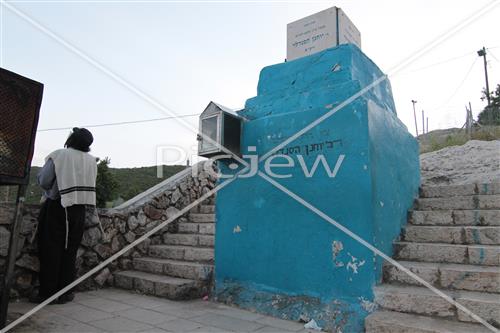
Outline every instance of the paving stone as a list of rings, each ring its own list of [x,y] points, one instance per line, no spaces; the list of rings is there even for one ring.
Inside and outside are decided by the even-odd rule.
[[[208,310],[208,311],[221,315],[232,317],[239,319],[251,321],[255,321],[264,317],[262,314],[255,313],[245,310],[237,308],[231,307],[222,307],[220,308],[216,308]]]
[[[161,306],[154,309],[154,311],[163,313],[167,315],[185,319],[190,319],[196,317],[197,317],[201,316],[209,312],[207,310],[203,310],[195,309],[187,307],[179,306],[179,304],[175,304],[177,305],[171,306],[172,305]]]
[[[71,303],[69,304],[49,306],[48,310],[81,322],[88,323],[92,321],[114,317],[114,314],[100,310],[98,310],[76,303]]]
[[[96,298],[97,296],[90,294],[92,293],[86,292],[77,292],[79,293],[75,293],[75,297],[74,301],[76,302],[87,299]]]
[[[26,323],[26,327],[33,328],[41,332],[65,332],[72,327],[74,327],[83,323],[79,322],[75,320],[62,315],[46,311],[40,311],[35,314],[31,317],[27,319],[30,321]]]
[[[154,310],[149,310],[138,308],[127,309],[129,310],[119,311],[114,314],[136,321],[141,322],[148,324],[153,325],[162,323],[171,320],[176,319],[176,317],[167,315],[163,313],[152,311]]]
[[[148,329],[153,329],[153,326],[140,322],[132,320],[122,317],[112,317],[114,318],[105,319],[92,322],[91,325],[108,332],[135,332]]]
[[[289,331],[299,331],[303,329],[304,329],[304,324],[292,321],[275,318],[267,316],[265,316],[255,320],[259,323],[264,324],[267,326],[271,326],[278,329],[283,329]]]
[[[169,333],[169,331],[166,331],[160,328],[157,327],[143,331],[140,331],[140,333]]]
[[[79,318],[89,322],[86,324],[68,317],[66,315],[82,316],[85,309],[94,310],[82,305],[77,303],[70,303],[63,305],[54,305],[46,308],[58,312],[49,312],[43,309],[32,317],[35,320],[28,324],[30,333],[45,332],[141,332],[181,332],[185,331],[202,332],[229,332],[234,330],[223,328],[219,326],[239,328],[235,331],[252,331],[271,332],[273,327],[275,332],[289,332],[282,327],[288,322],[277,319],[271,318],[275,326],[261,324],[254,321],[265,317],[252,312],[218,303],[198,300],[186,301],[174,301],[136,294],[114,289],[106,289],[104,294],[97,291],[99,295],[110,295],[114,297],[121,294],[129,294],[130,297],[123,298],[122,302],[133,307],[128,309],[116,311],[112,313],[99,310],[95,311],[108,318]],[[33,305],[26,302],[13,302],[9,308],[25,312],[31,309]],[[109,305],[112,300],[102,298],[92,295],[96,292],[78,293],[83,295],[82,300],[99,300]],[[223,319],[218,327],[204,322],[200,322],[199,318],[205,318],[211,322],[218,319]],[[152,309],[141,308],[146,301],[146,306],[153,306]],[[160,276],[151,280],[161,280]],[[298,324],[292,322],[292,326]]]
[[[72,326],[67,327],[66,326],[62,332],[67,333],[65,332],[72,333],[105,333],[105,332],[95,327],[88,324],[80,323],[77,324]],[[55,331],[50,331],[53,332],[57,332]]]
[[[151,296],[146,296],[135,294],[133,298],[128,299],[121,301],[124,303],[129,304],[136,307],[146,309],[154,309],[158,307],[164,306],[167,303],[171,301],[164,299]]]
[[[270,326],[265,326],[253,332],[258,333],[284,333],[295,332],[293,331],[286,330],[282,328],[278,328]],[[309,331],[312,332],[313,332],[313,330]]]
[[[93,298],[91,299],[83,300],[79,302],[79,303],[84,305],[90,308],[111,313],[123,310],[132,308],[132,306],[130,305],[102,298]]]
[[[492,333],[488,329],[481,325],[477,324],[460,323],[458,322],[444,319],[397,312],[385,311],[378,311],[369,315],[365,320],[365,327],[366,333],[452,333]]]
[[[258,323],[254,321],[249,321],[227,316],[225,316],[213,313],[209,313],[204,315],[190,319],[206,326],[211,326],[220,328],[226,330],[237,332],[251,332],[257,330],[265,325]]]
[[[171,320],[161,324],[157,325],[156,326],[171,332],[189,332],[199,328],[203,327],[203,325],[199,323],[184,319],[180,318],[172,320]]]
[[[86,293],[87,295],[92,296],[118,301],[124,301],[122,300],[132,299],[136,297],[134,294],[129,292],[116,289],[101,289],[99,290],[93,291]]]
[[[140,333],[169,333],[169,331],[164,330],[157,327],[153,327],[155,328],[144,330],[146,331],[140,331]]]
[[[208,326],[204,326],[200,327],[189,332],[191,333],[231,333],[231,331],[223,330],[220,328]]]

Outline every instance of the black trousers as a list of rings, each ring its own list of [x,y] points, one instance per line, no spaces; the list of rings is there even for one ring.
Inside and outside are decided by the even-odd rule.
[[[84,229],[85,213],[85,205],[74,205],[66,208],[66,211],[62,206],[60,200],[52,200],[48,199],[41,207],[39,218],[38,235],[38,245],[40,265],[39,279],[40,283],[39,295],[44,298],[50,297],[55,293],[75,280],[76,274],[76,269],[75,264],[77,251],[82,239]],[[65,249],[66,235],[68,231],[68,241],[67,246]],[[66,217],[68,221],[68,229],[66,232]]]

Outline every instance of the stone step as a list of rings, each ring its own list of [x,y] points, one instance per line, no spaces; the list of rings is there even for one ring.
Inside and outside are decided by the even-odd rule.
[[[183,246],[173,245],[151,245],[149,248],[149,256],[167,259],[173,259],[186,261],[209,262],[214,262],[214,248],[200,247]]]
[[[500,257],[500,247],[492,245],[465,245],[438,243],[425,243],[403,242],[394,242],[395,258],[408,261],[430,262],[468,264],[475,265],[485,265],[492,266],[499,265]]]
[[[460,210],[483,209],[500,209],[500,195],[496,194],[494,195],[485,195],[463,196],[458,196],[450,198],[418,198],[415,203],[416,210]]]
[[[214,235],[215,233],[215,224],[213,223],[197,223],[183,222],[178,224],[178,232],[181,233],[186,233],[203,234]]]
[[[500,210],[450,210],[428,211],[421,211],[415,210],[410,213],[409,223],[416,225],[467,225],[496,226],[500,226]]]
[[[387,284],[374,287],[375,301],[378,305],[387,310],[422,315],[435,316],[449,318],[455,318],[460,321],[469,322],[475,321],[459,310],[455,306],[425,287],[403,286]],[[444,291],[444,293],[451,297],[458,303],[464,306],[477,315],[488,321],[494,323],[499,320],[498,315],[500,312],[500,297],[496,294],[485,293],[466,291]]]
[[[492,183],[488,184],[473,184],[455,185],[433,186],[422,186],[420,190],[420,197],[426,198],[445,197],[463,196],[478,195],[487,195],[500,194],[500,183]]]
[[[188,279],[183,279],[143,272],[135,271],[122,271],[114,274],[114,282],[116,287],[124,289],[133,290],[144,294],[176,300],[197,298],[206,293],[207,287],[201,282]]]
[[[500,293],[500,271],[499,267],[471,265],[455,264],[433,263],[418,262],[400,261],[399,263],[414,273],[428,282],[439,288],[461,290],[476,291],[483,292]],[[417,285],[421,284],[403,271],[392,265],[386,264],[383,269],[384,271],[384,282]]]
[[[190,213],[189,216],[189,221],[196,223],[204,223],[211,222],[211,223],[215,222],[215,214],[195,213]]]
[[[491,331],[482,325],[478,324],[466,323],[449,320],[441,318],[423,316],[398,312],[386,311],[376,311],[365,318],[365,332],[368,333],[474,333],[491,333]]]
[[[215,206],[213,205],[200,205],[199,208],[199,213],[206,214],[211,214],[215,213]]]
[[[185,234],[180,233],[172,234],[167,233],[163,235],[163,240],[166,245],[182,245],[193,246],[214,247],[214,236],[212,235]]]
[[[142,258],[135,258],[133,261],[133,266],[135,270],[157,274],[162,274],[174,277],[196,280],[201,280],[205,281],[211,279],[213,271],[213,265],[193,262],[165,259],[150,257],[144,257]]]
[[[410,242],[423,242],[440,243],[463,244],[472,244],[495,245],[500,244],[500,226],[422,226],[408,225],[404,228],[403,235],[403,240]]]

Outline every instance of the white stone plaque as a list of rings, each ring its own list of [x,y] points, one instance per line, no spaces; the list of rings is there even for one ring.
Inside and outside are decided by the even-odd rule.
[[[341,44],[350,43],[355,44],[361,48],[361,39],[359,31],[341,9],[336,6],[287,24],[287,60],[289,61],[321,51]]]

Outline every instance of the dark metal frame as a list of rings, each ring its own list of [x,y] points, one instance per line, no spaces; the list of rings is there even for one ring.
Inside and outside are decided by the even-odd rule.
[[[35,100],[35,110],[29,110],[33,112],[33,120],[29,143],[29,149],[24,161],[24,168],[22,177],[3,174],[0,173],[0,185],[18,185],[16,204],[13,220],[11,224],[8,254],[7,258],[5,275],[3,281],[0,281],[1,286],[0,293],[0,329],[6,326],[8,310],[8,305],[10,297],[10,290],[12,286],[19,239],[18,235],[22,226],[22,212],[24,205],[26,189],[29,182],[29,178],[31,167],[31,163],[34,151],[34,146],[40,110],[43,94],[43,84],[2,68],[0,68],[0,74],[4,77],[11,78],[18,81],[23,81],[27,86],[31,85]]]
[[[30,149],[28,154],[26,157],[24,165],[25,165],[24,176],[22,177],[17,177],[9,175],[2,174],[0,169],[0,185],[25,185],[29,183],[29,175],[31,167],[31,161],[33,156],[34,150],[34,145],[36,134],[39,117],[39,112],[41,105],[43,94],[43,84],[2,68],[0,68],[0,75],[4,76],[11,76],[13,79],[26,82],[28,85],[32,85],[37,93],[36,100],[36,110],[33,115],[33,123],[31,135],[30,140]]]

